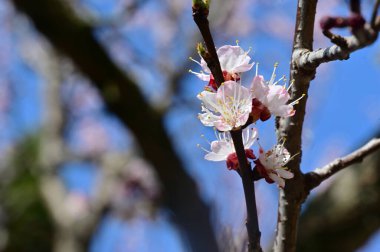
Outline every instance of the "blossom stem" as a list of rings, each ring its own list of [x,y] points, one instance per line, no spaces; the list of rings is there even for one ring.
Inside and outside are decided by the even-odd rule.
[[[224,81],[223,74],[213,39],[209,26],[209,22],[207,18],[208,12],[204,8],[200,7],[194,8],[193,6],[193,17],[194,21],[197,25],[206,44],[207,52],[201,55],[206,62],[210,70],[214,77],[216,83],[219,88]]]
[[[259,229],[257,210],[256,206],[255,191],[254,185],[252,177],[252,170],[246,156],[243,143],[242,135],[242,131],[240,128],[239,130],[231,131],[231,135],[234,145],[238,160],[240,172],[238,173],[241,175],[245,197],[247,212],[246,226],[249,240],[248,249],[249,252],[261,252],[262,250],[260,245],[260,241],[261,233]]]

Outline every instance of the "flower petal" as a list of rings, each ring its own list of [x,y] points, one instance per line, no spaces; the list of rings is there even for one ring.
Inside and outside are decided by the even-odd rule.
[[[217,52],[222,70],[226,71],[230,73],[239,73],[247,71],[251,69],[254,63],[250,64],[248,63],[251,59],[245,51],[239,46],[234,46],[226,45],[221,47],[217,50]]]
[[[229,131],[233,129],[233,126],[230,124],[222,120],[219,120],[214,122],[214,126],[220,131]]]
[[[218,98],[217,97],[216,93],[208,91],[203,91],[197,95],[197,98],[203,102],[204,107],[205,107],[209,110],[216,112],[217,112],[216,107],[216,106],[218,102],[216,98]]]
[[[215,125],[215,122],[220,120],[220,116],[217,116],[215,115],[205,108],[201,109],[206,112],[198,114],[198,118],[199,118],[203,125],[207,126],[211,126],[211,127]]]
[[[282,105],[275,108],[272,108],[270,111],[273,115],[281,117],[289,117],[294,115],[295,114],[295,110],[294,110],[292,105]]]
[[[259,76],[255,76],[251,84],[251,89],[253,94],[253,98],[257,98],[260,102],[264,102],[265,100],[265,98],[269,90],[269,88],[265,83],[264,79],[262,75],[257,75]]]
[[[277,169],[275,170],[277,174],[281,177],[286,179],[290,179],[294,177],[294,174],[291,172],[287,170],[283,169]]]
[[[243,141],[245,149],[249,149],[253,144],[257,138],[258,136],[258,132],[256,128],[250,128],[252,129],[247,128],[244,130],[248,130],[252,132],[249,132],[249,135],[247,139],[243,139]],[[243,129],[243,133],[244,135],[244,131]]]
[[[268,176],[280,186],[278,187],[284,188],[285,186],[285,180],[281,178],[273,173],[269,173]]]

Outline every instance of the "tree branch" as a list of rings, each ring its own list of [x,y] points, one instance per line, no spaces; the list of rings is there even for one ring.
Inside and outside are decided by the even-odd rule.
[[[311,199],[306,206],[300,219],[300,232],[296,250],[309,252],[332,251],[341,251],[350,252],[359,251],[362,246],[379,230],[380,226],[380,150],[378,150],[370,154],[360,163],[356,163],[340,172],[334,182],[330,184],[321,192]],[[380,137],[379,133],[376,137]]]
[[[333,45],[327,48],[319,49],[315,51],[311,51],[304,48],[293,51],[293,57],[296,61],[297,67],[307,70],[312,70],[318,67],[320,64],[336,60],[345,60],[349,58],[350,53],[373,44],[376,40],[378,36],[378,31],[373,29],[367,24],[362,28],[355,31],[355,34],[349,37],[343,37],[346,42],[347,46],[345,47],[337,45]]]
[[[350,0],[350,9],[352,13],[362,14],[361,13],[361,5],[360,0]]]
[[[370,141],[362,147],[344,157],[337,159],[321,168],[315,170],[306,174],[305,173],[306,185],[310,190],[316,187],[321,183],[336,173],[345,168],[355,163],[362,162],[363,159],[368,155],[380,148],[380,138],[375,138]]]
[[[207,18],[209,11],[205,6],[193,4],[193,17],[194,21],[197,25],[205,42],[207,48],[207,52],[202,56],[206,62],[215,79],[215,83],[216,83],[218,87],[225,81],[223,75],[218,56],[216,50],[212,35],[211,34],[209,26],[209,22]]]
[[[322,63],[338,59],[347,59],[350,52],[369,45],[375,41],[378,35],[378,26],[371,28],[369,24],[362,25],[364,19],[360,16],[353,16],[348,24],[352,29],[353,36],[348,38],[343,38],[348,43],[339,43],[328,48],[313,51],[312,45],[313,39],[314,21],[317,1],[298,0],[297,16],[293,49],[290,79],[294,81],[291,91],[291,101],[305,94],[305,96],[299,103],[296,108],[297,112],[293,117],[285,118],[276,118],[276,125],[279,138],[286,138],[288,141],[284,144],[290,153],[301,153],[288,164],[289,169],[295,174],[295,177],[287,182],[284,190],[280,190],[279,210],[276,239],[274,247],[274,251],[292,252],[295,251],[297,231],[297,226],[301,205],[308,195],[307,181],[308,177],[305,177],[300,170],[300,164],[302,155],[301,142],[301,138],[309,85],[311,80],[315,77],[316,68]],[[352,12],[360,13],[360,7],[358,1],[352,1]]]
[[[376,29],[376,21],[378,20],[376,20],[378,16],[378,10],[380,6],[380,0],[376,0],[376,2],[373,9],[371,17],[370,24],[373,29]]]
[[[185,170],[184,166],[177,155],[165,129],[162,117],[148,104],[135,83],[122,72],[95,38],[93,29],[76,16],[70,8],[59,0],[36,0],[32,2],[27,0],[12,0],[16,7],[30,17],[37,29],[47,37],[55,47],[72,59],[75,64],[93,83],[98,89],[104,100],[109,111],[117,115],[120,119],[133,133],[144,155],[153,165],[156,169],[163,186],[163,203],[174,212],[173,219],[186,235],[190,245],[194,251],[218,251],[216,239],[211,224],[208,208],[200,197],[196,184]]]
[[[242,131],[240,128],[239,130],[231,131],[231,134],[238,159],[240,173],[242,180],[245,197],[247,212],[246,226],[248,234],[248,242],[249,240],[248,249],[249,252],[261,252],[262,250],[260,244],[261,233],[259,229],[258,217],[257,212],[255,194],[255,189],[254,184],[252,180],[252,170],[247,160],[245,153],[242,137]]]
[[[88,250],[92,236],[100,222],[103,214],[109,205],[113,191],[109,188],[116,188],[115,184],[119,182],[120,172],[126,161],[127,157],[124,152],[120,155],[123,159],[123,162],[115,163],[118,159],[113,156],[109,158],[110,154],[104,154],[99,157],[99,164],[105,169],[101,178],[94,197],[90,200],[85,213],[80,218],[71,212],[67,204],[70,195],[57,173],[59,166],[72,157],[68,153],[67,147],[62,139],[64,126],[67,120],[66,116],[62,107],[60,96],[60,85],[63,78],[59,58],[55,51],[43,40],[35,43],[36,45],[25,49],[30,64],[43,76],[46,81],[45,92],[45,111],[40,140],[40,165],[42,169],[38,171],[39,181],[38,186],[45,204],[53,220],[55,228],[54,250],[58,252],[71,251],[79,251]]]
[[[380,4],[379,0],[376,1],[372,13],[370,23],[365,23],[365,21],[361,14],[360,5],[360,1],[356,0],[352,0],[350,3],[351,12],[354,14],[347,18],[337,18],[327,17],[321,21],[323,32],[335,45],[326,48],[322,48],[315,51],[310,50],[306,48],[301,48],[293,52],[293,58],[297,59],[295,62],[298,67],[309,71],[317,68],[320,64],[336,60],[347,60],[352,52],[368,46],[374,43],[377,39],[380,28],[380,18],[378,18],[377,13]],[[333,34],[328,30],[334,27],[351,27],[352,36],[344,37]]]
[[[315,77],[315,69],[309,70],[299,68],[297,62],[299,56],[293,52],[300,50],[312,50],[314,24],[314,20],[316,11],[316,0],[298,0],[297,14],[294,38],[292,61],[290,72],[290,78],[294,83],[291,88],[291,100],[295,100],[305,94],[305,95],[295,107],[296,111],[294,116],[286,118],[277,118],[276,121],[277,134],[279,139],[283,138],[287,139],[284,145],[289,152],[293,154],[300,153],[296,156],[286,165],[294,174],[294,178],[287,181],[284,189],[280,189],[277,229],[274,247],[275,252],[294,252],[296,247],[297,227],[301,205],[307,196],[307,192],[303,190],[304,186],[304,182],[303,175],[300,170],[300,166],[302,154],[301,143],[301,139],[305,110],[310,82]]]
[[[247,210],[246,228],[248,235],[248,251],[253,252],[260,252],[262,251],[260,243],[261,233],[259,229],[255,195],[254,180],[255,177],[249,164],[246,156],[242,139],[242,129],[230,131],[238,159],[239,167],[239,171],[237,171],[241,177],[244,191]],[[207,48],[205,52],[202,46],[198,46],[198,50],[210,69],[215,79],[215,81],[218,87],[224,82],[224,79],[218,56],[216,52],[215,45],[209,27],[209,23],[207,18],[209,10],[203,1],[193,1],[193,15],[194,21],[197,25],[201,33]]]

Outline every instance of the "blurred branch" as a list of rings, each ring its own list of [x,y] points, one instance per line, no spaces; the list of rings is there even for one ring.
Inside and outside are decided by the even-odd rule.
[[[37,0],[32,2],[27,0],[12,0],[16,7],[30,17],[37,29],[45,35],[57,49],[70,57],[78,68],[93,81],[103,98],[109,111],[117,115],[120,119],[133,133],[142,150],[143,154],[154,166],[163,185],[164,202],[173,212],[173,219],[186,234],[190,246],[196,251],[218,251],[216,240],[211,224],[208,208],[203,201],[200,196],[195,183],[187,173],[175,151],[168,135],[164,127],[163,120],[157,112],[150,107],[134,82],[125,75],[117,66],[95,38],[93,29],[73,14],[71,10],[59,0]]]
[[[362,163],[358,163],[351,165],[338,174],[333,182],[325,188],[308,203],[300,220],[300,231],[297,248],[300,251],[316,252],[323,251],[343,251],[352,252],[356,251],[368,241],[376,232],[380,227],[380,150],[378,149],[365,157]]]
[[[2,200],[2,209],[4,212],[1,221],[5,223],[6,230],[5,241],[5,247],[0,250],[6,252],[23,251],[28,251],[32,250],[36,251],[47,252],[52,251],[55,230],[54,223],[51,219],[41,196],[39,189],[39,178],[36,173],[39,167],[38,161],[39,145],[39,138],[35,135],[30,136],[25,136],[16,146],[7,168],[1,175],[2,179],[0,189],[0,197]]]
[[[108,163],[103,165],[105,171],[101,177],[101,181],[97,187],[98,189],[94,199],[88,199],[89,202],[87,211],[79,218],[77,214],[73,214],[70,209],[77,206],[72,206],[68,201],[70,194],[65,187],[57,172],[58,168],[66,161],[70,161],[70,156],[63,139],[63,128],[65,127],[66,117],[61,101],[60,85],[63,78],[61,75],[60,61],[59,57],[49,45],[45,44],[42,48],[35,47],[33,51],[34,57],[30,57],[31,63],[40,73],[46,81],[44,96],[45,100],[44,109],[45,114],[41,133],[40,150],[40,159],[42,170],[38,171],[40,179],[39,187],[44,200],[55,224],[55,238],[54,251],[58,252],[71,251],[83,251],[88,250],[90,241],[99,223],[102,219],[102,215],[104,211],[109,205],[111,198],[112,192],[109,187],[113,188],[120,175],[119,172],[111,172],[116,169],[120,170],[124,165],[126,161],[121,164]],[[107,156],[103,155],[99,157],[102,161]],[[125,159],[126,155],[122,155]]]
[[[307,180],[306,184],[308,188],[312,189],[316,187],[325,180],[341,170],[355,163],[360,162],[368,155],[380,148],[380,139],[377,138],[370,141],[362,147],[344,157],[337,159],[323,167],[315,170],[304,175],[306,180]]]

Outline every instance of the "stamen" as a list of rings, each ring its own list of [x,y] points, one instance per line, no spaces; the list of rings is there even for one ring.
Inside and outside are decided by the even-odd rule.
[[[284,137],[283,136],[282,141],[281,147],[283,147],[286,141],[286,137]]]
[[[249,49],[245,52],[245,56],[247,56],[251,50],[252,48],[253,47],[249,47]]]
[[[290,157],[286,163],[287,163],[293,159],[295,157],[301,153],[299,152]]]
[[[237,40],[235,41],[237,46],[239,46],[239,40]]]
[[[216,139],[220,141],[221,140],[220,135],[219,133],[218,135],[216,128],[215,127],[213,128]]]
[[[287,89],[288,92],[294,83],[296,81],[293,79],[290,83]]]
[[[190,60],[196,63],[201,66],[201,63],[200,62],[195,60],[191,57],[189,57],[189,61]]]
[[[200,74],[196,72],[195,72],[190,69],[189,68],[188,72],[194,74]]]
[[[290,105],[298,104],[299,100],[301,100],[305,95],[306,94],[302,94],[302,96],[297,99],[289,104]]]
[[[197,147],[201,149],[207,153],[208,153],[212,152],[208,150],[203,147],[199,144],[197,144]]]
[[[274,65],[274,67],[271,78],[269,82],[269,85],[273,85],[273,82],[276,76],[276,74],[275,73],[278,66],[279,65],[277,61]]]
[[[257,141],[256,141],[259,147],[259,151],[261,155],[262,154],[265,152],[261,145],[259,141],[259,138],[257,138]]]
[[[284,75],[274,83],[272,84],[275,85],[281,81],[282,80],[286,78],[286,76]]]
[[[259,62],[257,62],[256,65],[256,72],[255,76],[258,76],[258,72]]]
[[[211,143],[202,133],[201,137],[210,145],[211,145]]]

